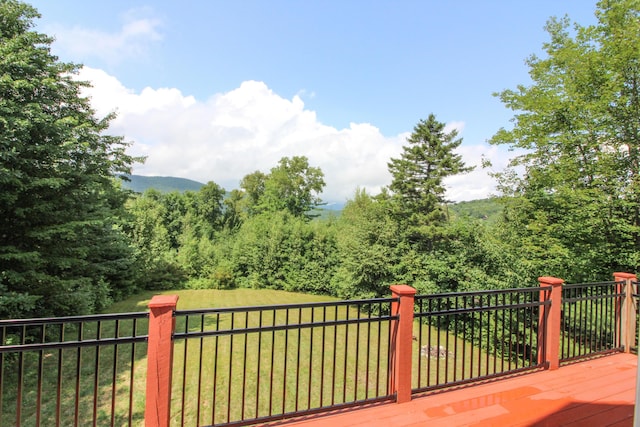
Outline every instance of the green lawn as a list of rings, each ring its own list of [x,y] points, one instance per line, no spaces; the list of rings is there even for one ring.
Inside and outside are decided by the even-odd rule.
[[[174,372],[172,382],[172,425],[203,425],[343,403],[383,396],[387,393],[387,364],[389,344],[389,321],[368,322],[265,332],[259,331],[214,337],[177,339],[174,348]],[[39,399],[42,409],[39,421],[42,425],[54,425],[58,416],[62,425],[91,425],[95,419],[97,425],[110,425],[113,407],[116,425],[143,425],[146,372],[146,342],[134,345],[103,346],[98,355],[94,348],[25,352],[22,358],[6,354],[2,365],[0,421],[2,425],[16,425],[16,368],[21,365],[26,377],[21,387],[22,398],[21,425],[37,425],[35,409]],[[420,335],[414,343],[414,387],[438,384],[468,376],[474,366],[480,373],[495,365],[495,360],[482,351],[443,330],[419,326],[417,321],[413,329]],[[337,320],[368,318],[367,313],[345,305],[339,307],[303,309],[227,314],[178,317],[176,324],[176,332],[224,330],[234,327],[250,327]],[[271,290],[186,290],[161,292],[179,295],[178,310],[337,301],[333,298]],[[112,322],[83,324],[83,337],[96,336],[99,328],[101,337],[130,336],[134,324],[130,321],[116,325]],[[145,292],[113,305],[108,311],[113,313],[144,312],[155,292]],[[442,344],[458,351],[458,359],[421,357],[419,344],[436,344],[438,335]],[[65,340],[75,340],[80,326],[72,326],[65,333]],[[137,321],[137,333],[146,333],[146,319]],[[460,359],[463,347],[469,355],[474,348],[474,360]],[[63,385],[57,390],[58,377]]]
[[[286,304],[329,301],[337,301],[336,298],[325,296],[296,293],[267,289],[256,290],[252,289],[234,289],[232,290],[176,290],[153,292],[155,291],[146,291],[114,304],[105,311],[109,313],[119,313],[141,311],[145,311],[149,302],[154,295],[179,295],[177,310],[208,308],[238,307],[245,306]]]

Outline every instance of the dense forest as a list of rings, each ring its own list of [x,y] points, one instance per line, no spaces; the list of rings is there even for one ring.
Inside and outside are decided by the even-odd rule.
[[[211,181],[195,191],[165,192],[150,189],[140,194],[124,188],[119,178],[129,175],[138,159],[127,155],[127,142],[108,133],[111,115],[100,119],[80,92],[85,83],[73,78],[79,65],[60,62],[50,51],[51,37],[32,30],[38,11],[16,0],[1,0],[0,9],[0,318],[81,314],[100,311],[114,301],[143,289],[208,288],[272,288],[352,298],[386,296],[391,283],[408,283],[424,293],[530,286],[542,275],[557,276],[571,282],[610,280],[614,271],[637,272],[640,257],[640,1],[614,0],[598,2],[596,25],[582,26],[567,19],[549,19],[543,57],[528,57],[531,83],[495,94],[514,113],[511,128],[498,130],[490,143],[521,149],[508,169],[495,174],[500,194],[486,203],[486,215],[448,202],[443,179],[470,171],[456,151],[463,140],[431,114],[416,124],[400,156],[387,161],[392,180],[378,195],[356,188],[339,215],[323,215],[321,194],[325,184],[323,171],[303,156],[284,157],[268,171],[256,171],[244,177],[239,188],[228,191]]]

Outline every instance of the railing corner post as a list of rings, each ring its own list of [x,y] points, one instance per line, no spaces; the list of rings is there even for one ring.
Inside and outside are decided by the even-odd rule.
[[[625,353],[630,353],[632,345],[635,345],[636,331],[636,301],[634,297],[635,292],[634,283],[637,279],[636,274],[617,272],[613,274],[615,282],[619,283],[617,289],[617,293],[622,296],[617,298],[616,309],[616,334],[617,344],[623,346]]]
[[[170,418],[171,385],[173,356],[173,345],[172,338],[175,328],[175,322],[173,314],[176,308],[178,295],[161,295],[153,297],[148,306],[150,310],[148,339],[146,395],[145,412],[145,427],[169,427]]]
[[[544,307],[540,312],[539,334],[543,333],[544,337],[539,341],[538,363],[548,362],[548,370],[553,370],[558,369],[560,356],[559,354],[560,346],[561,315],[562,299],[562,287],[564,280],[553,277],[538,277],[540,287],[551,287],[551,292],[541,291],[541,297],[544,292],[544,297],[551,301],[551,304]],[[544,360],[540,359],[544,356]]]
[[[392,323],[397,327],[395,337],[394,344],[390,350],[392,353],[392,358],[391,375],[389,384],[391,394],[396,393],[396,403],[403,403],[411,400],[412,358],[413,321],[415,289],[407,285],[393,285],[390,287],[393,298],[399,298],[399,302],[392,303],[392,316],[398,316],[398,320]]]

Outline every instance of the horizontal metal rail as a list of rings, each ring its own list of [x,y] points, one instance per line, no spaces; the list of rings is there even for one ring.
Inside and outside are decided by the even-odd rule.
[[[298,323],[292,324],[241,328],[237,329],[231,329],[207,331],[175,332],[173,335],[174,340],[193,338],[229,335],[248,334],[261,332],[263,333],[268,332],[292,330],[304,329],[320,327],[361,324],[371,323],[371,320],[365,318],[361,319],[337,320],[334,321]],[[376,321],[393,320],[397,320],[398,316],[387,315],[376,317]],[[182,314],[177,312],[177,315]]]
[[[274,310],[300,309],[311,308],[336,307],[349,306],[370,306],[394,302],[398,302],[398,298],[373,298],[369,299],[348,300],[323,302],[301,303],[283,304],[273,305],[247,306],[216,308],[196,309],[182,310],[177,310],[175,314],[185,316],[192,315],[226,313],[255,312]]]
[[[18,327],[34,325],[43,325],[66,324],[83,322],[84,323],[89,322],[124,319],[140,319],[149,317],[149,312],[133,312],[131,313],[99,314],[90,315],[74,316],[53,317],[47,318],[15,319],[8,319],[0,320],[0,328],[12,326],[13,327]]]
[[[58,349],[63,349],[87,347],[112,346],[122,344],[126,344],[146,342],[148,339],[148,335],[139,335],[141,336],[129,337],[108,338],[94,339],[90,339],[79,341],[51,342],[44,343],[5,345],[0,347],[0,353],[13,353],[31,351],[36,351]]]

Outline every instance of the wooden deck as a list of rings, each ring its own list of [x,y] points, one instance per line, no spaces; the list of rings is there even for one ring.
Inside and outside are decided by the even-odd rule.
[[[615,354],[560,367],[559,370],[535,372],[413,398],[411,402],[401,404],[386,403],[329,414],[319,415],[277,424],[286,427],[349,427],[488,426],[617,426],[632,426],[634,409],[637,365],[638,356],[629,354]]]

